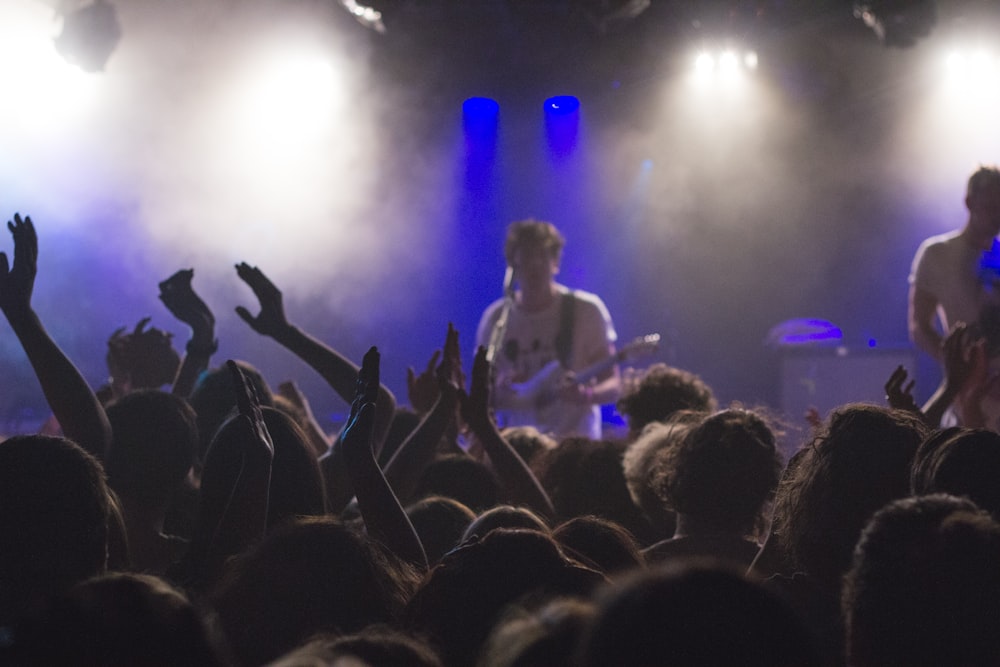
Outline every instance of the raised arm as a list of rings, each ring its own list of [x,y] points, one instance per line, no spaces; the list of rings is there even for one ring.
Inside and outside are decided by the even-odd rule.
[[[183,398],[189,398],[199,375],[209,367],[210,358],[218,350],[218,343],[215,337],[215,318],[211,310],[192,288],[194,269],[181,269],[164,281],[159,283],[159,298],[172,314],[191,328],[192,334],[186,346],[186,353],[173,384],[172,393]]]
[[[232,375],[237,401],[238,415],[227,421],[215,436],[207,453],[201,481],[201,505],[198,524],[191,548],[196,583],[211,582],[217,575],[226,559],[240,552],[264,536],[267,524],[274,447],[264,422],[256,392],[236,363],[230,360],[227,365]]]
[[[426,570],[427,562],[422,545],[408,518],[378,466],[372,446],[372,436],[379,381],[379,353],[373,346],[365,356],[356,384],[357,389],[350,416],[343,435],[343,454],[356,496],[361,514],[370,537],[380,542],[400,557]]]
[[[397,495],[409,502],[422,472],[434,459],[439,443],[454,423],[459,402],[459,391],[464,381],[462,377],[458,331],[449,323],[444,349],[443,360],[431,371],[435,382],[434,393],[436,397],[422,421],[404,442],[385,466],[385,475]],[[431,358],[433,364],[441,357],[440,351],[435,351]]]
[[[344,356],[288,322],[284,311],[281,291],[256,267],[252,267],[245,263],[236,264],[237,275],[252,289],[260,304],[260,312],[255,316],[242,306],[236,308],[237,314],[259,334],[271,337],[301,359],[320,374],[340,397],[349,405],[353,401],[359,368]],[[377,450],[380,446],[390,425],[395,409],[395,396],[382,384],[377,386],[378,396],[374,421],[374,442]]]
[[[501,483],[501,487],[506,490],[508,502],[525,505],[549,518],[555,517],[556,513],[551,501],[525,462],[501,435],[490,411],[490,368],[486,356],[486,348],[481,346],[477,350],[472,370],[470,391],[462,396],[462,415],[489,458]]]
[[[111,429],[104,410],[92,389],[75,366],[47,332],[30,304],[37,270],[38,245],[36,232],[30,217],[21,218],[18,213],[8,225],[14,241],[14,260],[11,266],[5,253],[0,252],[0,307],[18,338],[34,370],[50,408],[62,427],[64,434],[92,454],[103,460],[110,445]]]

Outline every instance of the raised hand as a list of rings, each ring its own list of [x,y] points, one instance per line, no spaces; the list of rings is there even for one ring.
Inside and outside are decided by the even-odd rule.
[[[492,417],[490,411],[490,365],[487,359],[485,347],[480,346],[477,350],[473,363],[471,375],[471,383],[468,393],[461,391],[461,412],[463,419],[475,430],[482,428],[491,423]]]
[[[380,354],[374,345],[365,355],[358,375],[356,393],[352,403],[351,412],[343,436],[344,455],[350,459],[363,455],[374,456],[371,451],[376,399],[378,394],[380,371]]]
[[[35,230],[30,217],[21,218],[20,214],[15,213],[12,221],[8,221],[7,226],[11,233],[14,243],[13,266],[9,264],[7,254],[0,251],[0,307],[9,317],[13,314],[25,313],[29,310],[37,269],[38,244]]]
[[[886,398],[890,407],[922,415],[920,408],[915,401],[912,392],[916,380],[908,381],[908,371],[900,364],[890,376],[885,385]]]
[[[441,355],[441,350],[435,350],[426,367],[418,376],[411,365],[407,370],[407,392],[410,405],[418,414],[425,414],[432,409],[439,396],[439,390],[438,381],[435,370]]]
[[[287,331],[289,325],[284,311],[282,293],[267,277],[260,269],[243,262],[236,265],[237,274],[253,291],[259,302],[261,310],[258,315],[254,316],[244,307],[240,306],[236,307],[236,313],[259,334],[276,337]]]
[[[253,384],[244,374],[234,360],[228,360],[227,366],[231,373],[236,394],[238,415],[235,420],[245,434],[245,440],[247,444],[246,455],[255,459],[269,461],[273,459],[274,451],[273,443],[265,425],[259,399]]]
[[[215,320],[214,315],[210,309],[194,290],[192,284],[194,269],[181,269],[167,279],[159,283],[160,294],[159,298],[171,313],[179,320],[190,326],[194,335],[193,340],[211,345],[214,332]],[[199,340],[199,336],[204,337],[207,335],[207,340]]]

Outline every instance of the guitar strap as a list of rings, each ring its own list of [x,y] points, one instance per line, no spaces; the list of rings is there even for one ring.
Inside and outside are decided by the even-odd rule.
[[[554,342],[555,349],[559,360],[564,368],[570,368],[569,363],[572,350],[574,312],[577,299],[574,291],[568,291],[561,300],[560,309],[560,326]]]

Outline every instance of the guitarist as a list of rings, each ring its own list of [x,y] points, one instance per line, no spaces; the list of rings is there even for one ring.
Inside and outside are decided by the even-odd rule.
[[[605,363],[615,355],[616,332],[605,304],[594,294],[568,288],[556,282],[565,239],[552,223],[530,219],[512,223],[507,230],[504,252],[511,273],[510,290],[507,295],[491,304],[482,315],[477,332],[477,344],[485,346],[493,339],[495,346],[495,406],[499,426],[531,425],[557,437],[576,435],[599,439],[601,435],[600,405],[614,402],[620,394],[620,372],[616,363]],[[580,382],[574,371],[599,367],[596,376]],[[506,303],[507,308],[506,326],[501,316]]]

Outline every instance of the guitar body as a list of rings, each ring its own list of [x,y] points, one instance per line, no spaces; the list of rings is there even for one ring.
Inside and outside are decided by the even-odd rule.
[[[557,359],[547,364],[528,380],[512,384],[503,391],[503,410],[497,415],[500,427],[526,425],[536,426],[543,433],[563,434],[574,431],[579,422],[592,411],[592,406],[567,403],[558,399],[560,385],[568,372]],[[581,385],[587,383],[626,359],[633,359],[657,350],[660,338],[657,333],[634,339],[613,355],[573,374],[574,380]]]

